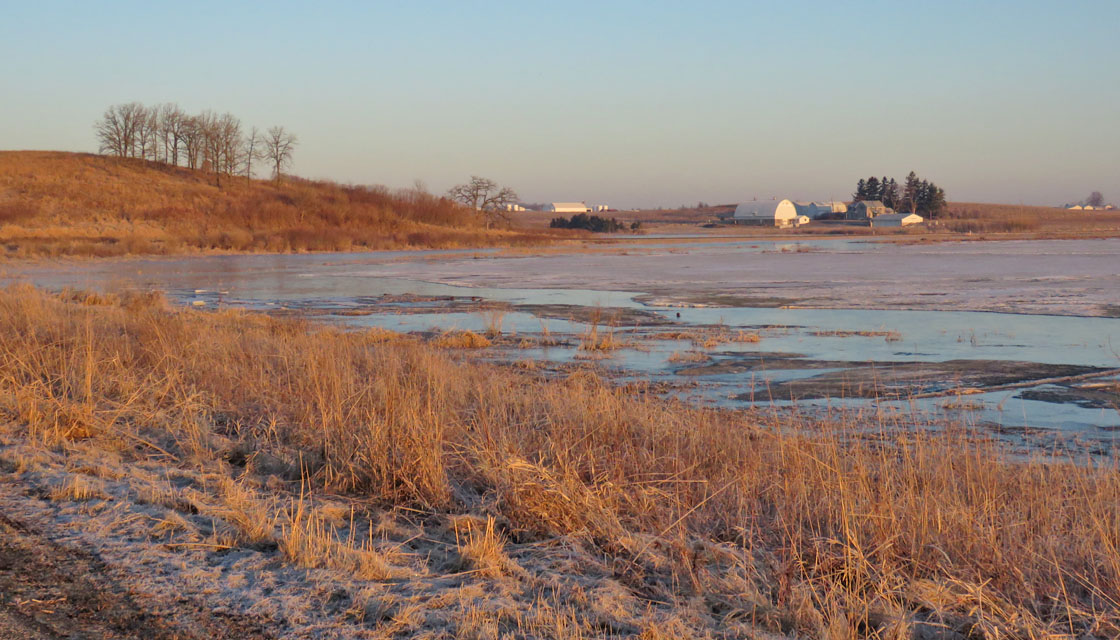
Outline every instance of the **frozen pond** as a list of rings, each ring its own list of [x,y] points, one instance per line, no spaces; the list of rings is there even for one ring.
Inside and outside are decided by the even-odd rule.
[[[336,322],[413,332],[501,329],[506,343],[485,354],[496,359],[533,359],[561,366],[598,366],[623,379],[664,383],[677,396],[737,406],[762,404],[811,410],[840,407],[918,413],[931,420],[950,419],[988,424],[1046,445],[1045,433],[1071,438],[1091,450],[1110,450],[1120,429],[1120,291],[1120,240],[985,242],[904,245],[837,238],[802,241],[627,242],[620,246],[537,252],[461,251],[204,257],[7,265],[0,278],[48,287],[162,289],[181,302],[316,314]],[[619,347],[594,354],[579,347],[593,323]],[[500,313],[480,308],[499,304]]]

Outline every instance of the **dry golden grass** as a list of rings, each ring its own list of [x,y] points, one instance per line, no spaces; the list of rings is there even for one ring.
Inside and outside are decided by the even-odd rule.
[[[613,330],[605,332],[600,331],[598,327],[594,325],[581,336],[578,348],[583,351],[594,352],[610,352],[622,347],[622,343],[616,338]]]
[[[491,515],[482,524],[472,518],[461,520],[454,525],[458,542],[458,552],[461,558],[461,569],[469,571],[473,571],[492,578],[499,578],[506,572],[511,563],[504,553],[505,541],[502,535],[496,531],[495,520]],[[464,521],[468,526],[461,526]]]
[[[431,344],[441,348],[460,349],[474,349],[490,347],[492,344],[488,338],[468,330],[459,331],[451,330],[442,333],[431,340]]]
[[[299,566],[311,568],[331,568],[363,579],[381,581],[399,576],[383,555],[372,548],[372,543],[365,540],[346,540],[340,542],[336,526],[327,521],[322,514],[312,509],[305,497],[301,496],[298,500],[294,500],[287,508],[279,539],[279,547],[288,560]]]
[[[64,152],[0,151],[0,256],[110,256],[134,254],[165,254],[216,251],[235,252],[286,252],[366,250],[417,247],[507,246],[544,243],[548,235],[485,230],[479,217],[445,199],[415,191],[347,186],[292,178],[279,185],[269,181],[234,179],[215,187],[211,174],[144,161]]]
[[[686,351],[684,352],[674,352],[669,356],[668,361],[672,363],[691,363],[706,362],[710,360],[711,358],[708,354],[696,351]]]
[[[64,482],[48,493],[48,497],[55,501],[83,501],[95,499],[104,499],[108,498],[95,478],[80,474],[73,474]]]
[[[483,514],[491,520],[466,535],[474,567],[502,573],[502,540],[576,540],[606,565],[634,596],[657,602],[696,602],[723,621],[746,620],[773,632],[820,638],[900,637],[937,623],[971,638],[1119,637],[1120,629],[1120,470],[1115,463],[1014,459],[993,442],[953,427],[938,433],[891,428],[858,437],[850,424],[759,423],[749,415],[624,394],[586,372],[551,380],[478,362],[459,363],[437,349],[413,341],[372,344],[361,335],[296,321],[241,313],[168,310],[161,305],[88,304],[23,287],[0,291],[0,410],[7,432],[44,448],[94,447],[125,456],[149,456],[203,468],[232,468],[247,483],[258,469],[286,467],[259,458],[285,460],[300,486],[431,514]],[[279,505],[275,536],[290,561],[309,566],[339,566],[375,578],[386,568],[360,537],[340,546],[329,518],[298,499]],[[223,507],[253,513],[252,502],[232,488]],[[392,613],[407,627],[420,613],[403,604]],[[229,466],[250,451],[257,462]]]
[[[720,327],[713,329],[695,329],[683,331],[664,331],[651,334],[649,339],[660,340],[688,340],[696,346],[710,349],[723,344],[732,343],[757,343],[761,341],[761,336],[756,332],[742,330],[732,333],[725,328]]]

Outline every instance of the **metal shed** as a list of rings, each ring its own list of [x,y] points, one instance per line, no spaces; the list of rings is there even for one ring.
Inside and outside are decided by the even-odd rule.
[[[769,225],[781,227],[797,226],[798,210],[793,202],[788,199],[743,202],[738,205],[732,218],[734,222],[741,224],[748,224]]]

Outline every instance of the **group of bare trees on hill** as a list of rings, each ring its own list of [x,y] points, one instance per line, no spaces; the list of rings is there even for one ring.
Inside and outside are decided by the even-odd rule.
[[[279,181],[283,172],[291,163],[297,142],[297,137],[281,126],[273,126],[261,134],[255,126],[245,133],[240,120],[231,114],[218,114],[207,110],[192,116],[177,105],[169,103],[148,107],[137,101],[110,106],[95,124],[100,152],[123,158],[135,158],[212,172],[219,186],[223,177],[243,176],[252,179],[254,161],[266,162],[272,171],[273,178]]]

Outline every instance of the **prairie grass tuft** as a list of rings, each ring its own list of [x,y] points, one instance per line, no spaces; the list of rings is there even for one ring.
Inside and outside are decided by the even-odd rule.
[[[440,334],[431,341],[437,347],[453,349],[473,349],[486,348],[492,346],[491,340],[486,337],[465,329],[464,331],[447,331]]]
[[[82,474],[71,474],[61,484],[49,492],[48,497],[53,501],[86,501],[96,499],[102,500],[110,498],[104,490],[102,483],[98,480]]]
[[[505,540],[495,529],[495,519],[491,516],[482,523],[473,520],[466,520],[467,526],[455,528],[458,543],[457,547],[461,560],[460,568],[478,573],[486,577],[495,578],[501,577],[507,570],[511,563],[504,553]]]

